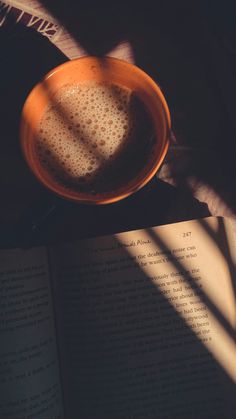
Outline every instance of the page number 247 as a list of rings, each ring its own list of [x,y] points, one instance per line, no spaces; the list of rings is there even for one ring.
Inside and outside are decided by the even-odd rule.
[[[187,237],[191,236],[191,231],[187,232],[183,232],[182,234],[182,237]]]

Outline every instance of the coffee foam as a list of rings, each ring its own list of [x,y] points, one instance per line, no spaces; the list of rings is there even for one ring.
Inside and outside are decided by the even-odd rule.
[[[89,84],[67,85],[54,95],[39,124],[39,132],[37,140],[37,151],[42,165],[58,178],[66,183],[70,182],[75,185],[90,183],[97,177],[122,154],[134,137],[139,123],[137,119],[136,104],[131,90],[115,84],[95,83],[87,83]]]

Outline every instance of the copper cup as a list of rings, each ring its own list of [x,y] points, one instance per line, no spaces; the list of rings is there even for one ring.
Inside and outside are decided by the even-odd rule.
[[[90,57],[85,57],[69,61],[57,67],[48,73],[41,82],[34,87],[28,96],[23,107],[20,128],[20,135],[21,145],[25,159],[33,173],[43,185],[61,197],[80,203],[95,204],[104,204],[116,202],[130,195],[145,185],[153,177],[160,167],[168,150],[170,129],[171,124],[170,119],[170,113],[165,99],[159,87],[149,75],[136,66],[122,60],[109,57],[102,58]],[[49,99],[64,86],[70,84],[70,85],[90,82],[111,83],[120,85],[130,89],[140,98],[153,121],[154,131],[154,144],[151,152],[140,171],[132,179],[115,189],[108,191],[94,194],[89,191],[82,192],[68,189],[62,184],[58,183],[42,165],[39,159],[36,148],[36,140],[38,133],[40,121],[49,103]]]

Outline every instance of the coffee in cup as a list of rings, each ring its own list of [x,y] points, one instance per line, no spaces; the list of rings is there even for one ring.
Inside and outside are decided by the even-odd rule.
[[[67,189],[81,192],[86,191],[95,194],[105,193],[118,188],[135,178],[152,152],[152,145],[154,141],[154,125],[142,101],[128,88],[115,84],[89,82],[85,83],[65,86],[53,96],[40,121],[37,139],[36,149],[40,163],[48,173],[59,184],[63,184]]]
[[[36,86],[27,99],[22,113],[21,134],[22,147],[27,161],[35,174],[45,185],[61,196],[81,202],[106,203],[121,199],[143,186],[153,175],[162,161],[167,150],[170,120],[167,105],[157,85],[140,69],[123,61],[111,58],[100,59],[92,57],[87,57],[63,64],[46,76],[42,83]],[[38,109],[34,114],[34,118],[30,120],[28,115],[32,116],[33,108]]]

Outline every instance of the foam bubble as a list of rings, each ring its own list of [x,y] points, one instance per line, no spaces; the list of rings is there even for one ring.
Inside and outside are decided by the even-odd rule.
[[[74,179],[77,183],[90,181],[92,177],[100,173],[109,162],[122,152],[134,135],[135,127],[139,122],[136,114],[136,110],[133,103],[131,90],[114,84],[94,83],[66,86],[59,91],[52,99],[39,124],[37,147],[41,163],[59,173],[61,177]]]

